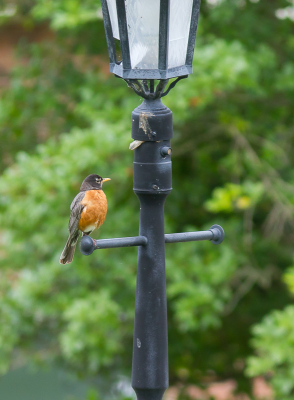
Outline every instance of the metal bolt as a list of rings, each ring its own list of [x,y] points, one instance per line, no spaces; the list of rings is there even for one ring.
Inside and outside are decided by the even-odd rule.
[[[163,146],[165,147],[161,147],[160,152],[163,157],[168,156],[166,155],[171,155],[172,153],[172,149],[171,147]]]
[[[154,190],[158,190],[159,188],[157,185],[153,185],[152,187]]]
[[[154,130],[152,133],[152,136],[156,136],[156,132]]]

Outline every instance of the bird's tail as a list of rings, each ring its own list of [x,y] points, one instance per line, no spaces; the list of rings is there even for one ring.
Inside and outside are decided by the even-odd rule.
[[[60,264],[67,264],[72,262],[75,251],[76,246],[79,236],[79,231],[77,231],[74,235],[70,235],[63,250],[59,260]]]

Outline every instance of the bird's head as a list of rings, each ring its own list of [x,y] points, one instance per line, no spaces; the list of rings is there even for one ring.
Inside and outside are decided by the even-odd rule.
[[[101,190],[102,188],[103,183],[110,180],[110,178],[102,178],[101,176],[94,174],[90,174],[92,175],[87,176],[82,183],[80,190],[80,191],[95,190]]]

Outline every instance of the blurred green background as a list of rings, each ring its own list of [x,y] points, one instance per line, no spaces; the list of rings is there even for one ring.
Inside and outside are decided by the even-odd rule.
[[[103,227],[93,236],[102,238],[138,235],[139,203],[132,191],[132,168],[133,154],[128,148],[130,141],[131,111],[143,101],[128,88],[125,82],[109,74],[108,57],[99,1],[94,0],[1,0],[0,5],[0,385],[0,400],[64,400],[131,399],[130,379],[136,270],[136,248],[102,250],[87,258],[77,252],[73,264],[60,266],[58,260],[66,239],[70,203],[85,176],[93,172],[113,179],[104,186],[109,202],[109,213]],[[176,86],[163,101],[174,112],[173,167],[173,190],[166,202],[166,233],[209,228],[214,223],[222,224],[227,236],[221,247],[207,242],[166,245],[167,292],[168,300],[170,387],[165,400],[203,400],[294,399],[294,268],[293,264],[294,216],[294,0],[203,0],[194,59],[194,74]]]

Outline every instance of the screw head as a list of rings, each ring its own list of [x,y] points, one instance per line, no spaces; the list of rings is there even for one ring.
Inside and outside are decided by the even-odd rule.
[[[156,185],[154,185],[152,186],[153,190],[158,190],[160,188]]]
[[[172,154],[172,148],[167,146],[163,146],[162,148],[161,146],[160,152],[163,157],[167,157],[165,156],[170,155]]]

